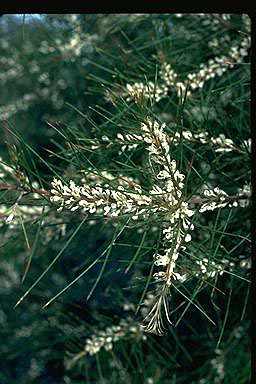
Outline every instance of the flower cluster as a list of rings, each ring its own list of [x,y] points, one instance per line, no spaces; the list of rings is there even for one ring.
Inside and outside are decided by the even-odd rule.
[[[233,196],[229,196],[226,192],[222,190],[218,187],[211,189],[206,188],[203,192],[204,199],[203,199],[201,207],[199,208],[199,212],[212,211],[218,208],[230,207],[244,207],[248,206],[250,200],[251,192],[251,184],[247,184],[240,188],[239,187],[237,194]]]
[[[109,326],[103,330],[100,330],[87,339],[83,350],[77,354],[74,355],[71,360],[69,359],[65,362],[68,369],[72,367],[79,359],[86,355],[92,356],[98,353],[102,350],[109,351],[113,349],[113,344],[126,337],[131,338],[139,336],[143,338],[143,335],[141,331],[141,327],[131,318],[129,317],[125,319],[121,319],[118,325]]]
[[[71,360],[66,358],[66,365],[68,369],[82,357],[86,355],[92,356],[98,353],[103,350],[107,351],[111,351],[113,349],[113,345],[120,340],[125,338],[126,339],[141,338],[141,340],[146,340],[147,336],[143,332],[143,327],[136,322],[132,317],[128,316],[126,318],[122,318],[117,325],[109,326],[104,329],[98,331],[85,341],[85,345],[82,351],[74,355]],[[155,295],[149,292],[147,292],[146,296],[142,304],[140,311],[143,316],[147,313],[149,308],[151,307],[155,300]],[[130,311],[134,313],[136,310],[136,305],[131,302],[127,302],[122,305],[122,307],[125,312]]]
[[[166,62],[165,61],[162,65],[159,73],[161,78],[166,86],[168,92],[168,87],[169,87],[176,83],[177,74],[175,72],[171,67],[171,64]]]
[[[163,230],[163,234],[166,240],[166,247],[165,251],[163,255],[157,253],[154,257],[154,263],[156,266],[160,266],[164,267],[168,266],[168,269],[165,271],[156,272],[153,276],[158,280],[164,280],[167,286],[171,286],[173,279],[178,280],[182,282],[186,280],[187,276],[186,274],[181,274],[174,271],[174,269],[181,250],[183,251],[187,248],[183,243],[188,243],[191,239],[191,235],[187,233],[187,229],[193,230],[194,228],[193,224],[188,221],[189,215],[193,215],[193,211],[188,209],[186,205],[185,209],[185,213],[181,214],[181,211],[177,214],[181,220],[183,219],[182,223],[179,227],[171,225]],[[186,229],[183,229],[185,225]]]
[[[173,134],[172,143],[173,145],[177,145],[180,143],[181,137],[182,135],[182,140],[186,143],[193,143],[208,144],[212,146],[215,148],[215,151],[218,152],[242,151],[243,150],[234,144],[233,140],[232,140],[228,138],[223,134],[221,134],[217,137],[211,137],[208,132],[204,131],[199,133],[193,133],[190,131],[185,130],[180,133],[176,131],[174,135]]]
[[[127,320],[122,319],[119,324],[120,325],[115,325],[108,327],[104,330],[100,331],[96,334],[91,337],[92,338],[87,339],[84,351],[90,355],[93,355],[99,352],[103,348],[106,350],[110,350],[113,348],[113,344],[122,338],[128,333],[136,333],[139,331],[139,327],[134,325],[131,319],[125,319]]]
[[[222,76],[227,70],[232,68],[243,61],[244,57],[248,55],[248,50],[251,43],[250,37],[246,37],[238,43],[237,42],[232,45],[227,55],[218,56],[208,60],[208,62],[200,64],[200,68],[198,72],[188,73],[185,79],[181,81],[178,81],[178,76],[175,72],[170,63],[164,62],[161,67],[160,72],[160,82],[156,84],[150,81],[146,84],[139,82],[133,84],[127,84],[126,87],[129,99],[133,98],[138,103],[142,97],[147,99],[155,97],[155,101],[157,102],[166,97],[168,93],[168,91],[174,89],[178,93],[183,93],[187,89],[187,96],[190,96],[193,91],[204,86],[205,82],[217,76]]]
[[[195,276],[200,276],[202,275],[206,277],[204,278],[212,278],[216,276],[217,275],[223,275],[225,268],[225,267],[229,267],[229,271],[233,271],[232,270],[235,264],[226,259],[222,260],[221,264],[219,264],[206,258],[201,259],[203,260],[196,260],[196,263],[199,267],[200,268],[198,272],[196,272]]]
[[[167,298],[170,288],[174,281],[184,282],[188,277],[182,270],[181,265],[177,265],[177,261],[181,253],[186,249],[187,243],[191,241],[191,236],[189,232],[194,230],[194,226],[191,220],[195,210],[190,208],[190,203],[200,203],[199,212],[212,211],[217,208],[234,207],[247,204],[250,194],[250,185],[245,186],[238,191],[237,195],[231,196],[218,187],[212,188],[206,187],[203,191],[201,196],[195,196],[187,200],[183,192],[185,175],[179,171],[175,160],[171,158],[170,144],[177,144],[178,136],[170,137],[166,132],[165,125],[146,117],[141,124],[140,133],[132,134],[118,135],[118,140],[136,141],[144,144],[148,155],[148,160],[155,183],[148,192],[143,191],[142,187],[132,179],[120,176],[115,177],[107,172],[96,174],[89,172],[84,177],[82,186],[76,185],[74,181],[70,180],[68,185],[64,185],[62,181],[55,178],[52,183],[51,195],[50,200],[59,204],[59,210],[66,208],[72,211],[80,210],[86,213],[96,213],[113,217],[117,217],[123,214],[131,214],[132,219],[137,220],[139,216],[145,218],[151,213],[160,215],[163,223],[162,236],[164,249],[153,256],[154,266],[158,269],[153,275],[157,282],[158,292],[155,303],[144,320],[148,322],[143,329],[149,332],[161,333],[164,327],[161,312],[163,307],[169,323]],[[233,149],[234,145],[232,140],[227,139],[221,135],[217,138],[211,138],[205,133],[193,134],[187,130],[182,133],[184,139],[191,142],[196,140],[202,143],[210,142],[228,149]],[[216,273],[223,274],[223,267],[212,262],[209,269],[204,260],[196,263],[200,266],[200,273],[208,277],[214,277]]]
[[[91,53],[94,49],[94,44],[99,38],[99,34],[92,34],[84,33],[80,19],[78,15],[72,14],[74,15],[66,15],[65,18],[68,23],[73,30],[73,33],[69,35],[66,41],[64,43],[60,38],[55,38],[51,45],[46,39],[42,41],[39,47],[39,51],[43,54],[47,54],[52,53],[57,51],[61,53],[64,60],[67,59],[73,61],[75,60],[75,57],[79,57],[83,50],[87,53]]]
[[[209,198],[210,201],[207,202],[200,207],[199,212],[212,211],[218,208],[221,208],[226,206],[227,204],[227,200],[228,194],[224,191],[219,188],[220,187],[216,187],[212,190],[206,188],[203,192],[203,196]]]
[[[51,91],[47,88],[43,88],[40,96],[36,93],[28,93],[24,95],[12,103],[10,103],[1,107],[0,108],[0,121],[3,120],[1,121],[8,119],[19,111],[25,111],[30,107],[32,103],[39,99],[41,97],[45,98],[49,96],[50,92]]]
[[[81,186],[76,185],[71,179],[68,186],[63,184],[62,181],[55,178],[52,183],[51,195],[50,200],[60,204],[59,211],[65,207],[73,211],[80,209],[84,212],[94,213],[96,212],[113,217],[119,216],[120,214],[131,213],[133,219],[137,219],[139,214],[145,216],[146,211],[164,215],[164,223],[163,236],[166,249],[163,255],[159,254],[154,256],[154,263],[156,267],[160,266],[163,270],[154,274],[155,278],[160,281],[164,281],[164,285],[169,287],[174,279],[184,280],[186,276],[174,271],[180,251],[186,248],[184,244],[190,241],[191,237],[188,231],[195,229],[190,219],[194,212],[189,208],[188,203],[184,201],[183,191],[185,175],[179,171],[175,160],[171,159],[170,152],[169,137],[165,131],[165,124],[160,124],[148,117],[141,124],[141,134],[136,137],[145,143],[148,154],[149,160],[153,175],[158,182],[152,187],[148,194],[143,193],[140,185],[129,180],[125,179],[123,185],[119,184],[115,189],[107,183],[93,185],[85,184]],[[106,175],[106,180],[113,181],[113,176]],[[125,187],[126,182],[130,188]]]
[[[145,84],[141,82],[136,82],[132,85],[128,83],[127,85],[126,83],[126,89],[129,96],[128,96],[127,100],[133,99],[137,102],[139,102],[143,100],[143,98],[148,99],[152,98],[153,99],[157,102],[167,95],[168,89],[168,87],[164,85],[160,86],[156,84],[155,84],[151,81],[150,81]]]
[[[175,225],[178,222],[182,222],[182,228],[186,231],[189,226],[189,217],[193,216],[193,211],[188,208],[188,204],[182,200],[182,190],[184,186],[184,182],[185,175],[180,172],[177,168],[176,160],[170,158],[169,136],[164,132],[165,124],[160,124],[155,121],[152,121],[148,118],[145,123],[142,123],[141,127],[143,134],[143,139],[147,146],[146,148],[149,153],[149,157],[153,170],[155,165],[160,166],[155,173],[158,180],[157,184],[151,189],[150,194],[157,198],[160,197],[162,207],[166,207],[164,211],[167,222],[171,225],[166,228],[163,233],[167,240],[170,240],[171,236],[171,227]],[[180,235],[184,234],[180,231]]]
[[[177,131],[171,135],[169,135],[167,139],[169,144],[177,146],[182,141],[187,144],[208,144],[214,149],[216,153],[225,153],[233,151],[241,152],[250,151],[251,145],[251,139],[246,140],[242,142],[241,146],[236,145],[232,139],[226,138],[225,134],[221,134],[216,137],[212,137],[208,132],[204,131],[197,133],[193,133],[187,130],[183,130],[181,133]],[[122,145],[120,153],[121,152],[134,149],[143,141],[143,137],[138,134],[124,134],[118,133],[117,136],[118,142],[119,140]]]
[[[50,201],[59,203],[61,207],[57,210],[62,210],[64,207],[73,211],[80,209],[84,212],[95,213],[96,211],[115,218],[121,214],[129,213],[133,214],[133,219],[137,219],[139,214],[143,214],[145,211],[145,207],[151,204],[152,200],[151,198],[143,194],[140,186],[136,184],[133,184],[134,191],[127,190],[121,185],[118,186],[116,190],[108,188],[107,186],[103,187],[99,185],[93,186],[87,185],[77,186],[72,179],[71,181],[70,179],[69,186],[64,185],[61,180],[54,178],[52,185]]]
[[[224,352],[219,349],[217,347],[215,351],[216,357],[212,358],[210,362],[212,366],[216,373],[216,375],[213,382],[215,384],[219,384],[223,382],[225,375],[225,352]]]
[[[226,34],[227,35],[222,36],[219,38],[215,37],[211,40],[208,43],[208,47],[213,49],[219,49],[220,45],[221,47],[225,46],[226,47],[230,42],[230,36]]]
[[[118,133],[117,136],[118,141],[120,141],[122,145],[121,148],[120,153],[125,152],[123,151],[129,150],[129,151],[134,149],[137,148],[137,147],[142,140],[143,142],[142,136],[137,134],[124,134]]]
[[[225,56],[225,55],[211,59],[205,64],[201,64],[199,72],[195,73],[191,73],[187,75],[186,85],[192,90],[203,87],[204,82],[216,76],[222,76],[229,68],[233,68],[235,64],[241,63],[243,59],[248,53],[248,49],[250,46],[250,38],[246,37],[241,41],[240,45],[236,44],[230,48],[229,54]]]
[[[148,118],[141,124],[142,138],[146,144],[146,148],[149,154],[149,161],[158,182],[153,187],[149,193],[155,197],[160,199],[166,224],[164,226],[163,235],[165,246],[165,250],[164,254],[156,254],[154,257],[154,265],[162,269],[153,275],[159,282],[165,283],[160,288],[158,297],[152,309],[144,319],[148,324],[143,327],[145,331],[162,334],[163,324],[161,315],[162,307],[164,307],[166,316],[169,322],[166,297],[168,290],[174,279],[185,280],[185,275],[181,275],[174,271],[179,254],[181,249],[186,249],[183,244],[191,240],[188,230],[193,229],[193,225],[190,221],[191,216],[195,213],[189,208],[187,202],[183,201],[183,191],[185,175],[178,170],[176,162],[170,155],[169,137],[165,131],[165,124],[161,124]]]

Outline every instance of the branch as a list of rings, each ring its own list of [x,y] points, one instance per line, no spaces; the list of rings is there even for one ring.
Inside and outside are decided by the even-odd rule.
[[[0,190],[13,190],[22,192],[33,193],[38,193],[39,195],[46,196],[51,196],[51,192],[44,189],[31,189],[27,187],[23,187],[14,185],[6,184],[7,185],[2,185],[0,186]]]

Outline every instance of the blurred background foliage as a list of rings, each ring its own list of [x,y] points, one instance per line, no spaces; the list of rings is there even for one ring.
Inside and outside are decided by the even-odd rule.
[[[142,293],[151,264],[152,250],[159,238],[153,222],[142,222],[139,229],[129,228],[122,232],[111,252],[104,274],[89,301],[85,300],[101,270],[101,261],[47,308],[41,309],[43,305],[81,273],[103,252],[113,239],[113,223],[94,218],[85,221],[69,246],[65,245],[80,223],[83,216],[66,210],[59,215],[52,206],[42,230],[40,220],[33,218],[27,225],[7,226],[3,219],[0,228],[1,277],[0,282],[1,301],[0,312],[1,338],[0,384],[142,383],[149,384],[189,383],[193,384],[230,383],[246,384],[250,382],[250,316],[248,312],[249,270],[241,267],[241,262],[250,258],[250,208],[207,213],[200,219],[191,252],[202,257],[234,260],[234,271],[200,288],[200,281],[188,281],[188,290],[215,323],[214,327],[193,305],[185,312],[184,297],[173,294],[172,301],[173,316],[179,325],[170,328],[164,337],[130,331],[109,350],[102,350],[93,356],[85,355],[72,364],[72,358],[81,352],[89,336],[130,316],[136,325],[134,312]],[[145,110],[127,104],[124,91],[127,83],[154,81],[161,63],[169,61],[182,80],[210,59],[227,53],[234,42],[250,34],[250,18],[246,15],[219,15],[217,19],[207,14],[127,14],[33,15],[3,15],[0,19],[0,127],[1,131],[0,152],[2,159],[43,187],[48,189],[55,172],[66,180],[80,178],[83,171],[92,163],[100,169],[107,168],[115,174],[123,172],[138,179],[142,184],[146,183],[141,150],[134,151],[129,159],[114,146],[92,149],[90,140],[104,136],[115,137],[118,131],[125,133],[143,120],[143,113],[150,111],[168,124],[174,121],[195,132],[205,128],[213,137],[222,133],[238,142],[250,138],[250,51],[241,63],[223,75],[210,80],[181,106],[178,95],[171,92],[157,103],[147,104]],[[192,189],[208,177],[230,194],[250,180],[250,155],[230,154],[216,156],[210,148],[200,148],[193,163],[201,177],[192,172]],[[48,266],[60,251],[61,258],[17,308],[13,308],[19,298]],[[15,191],[1,191],[1,203],[11,206],[18,196]],[[185,147],[182,160],[188,165],[195,151]],[[137,261],[128,273],[123,273],[135,255]],[[33,205],[32,199],[26,196],[28,207]],[[124,223],[119,223],[114,230],[122,230]],[[43,199],[38,199],[38,206],[44,205]],[[23,138],[17,141],[12,132]]]

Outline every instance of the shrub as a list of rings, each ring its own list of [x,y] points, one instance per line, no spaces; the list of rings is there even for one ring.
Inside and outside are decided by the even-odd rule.
[[[26,20],[11,16],[2,17],[1,31],[7,38],[1,42],[3,72],[0,79],[3,84],[1,118],[5,144],[0,165],[2,277],[3,302],[0,319],[6,343],[0,348],[8,357],[0,377],[3,382],[68,383],[231,383],[235,374],[238,383],[248,383],[250,378],[248,329],[250,325],[248,306],[250,275],[250,108],[250,17],[244,14],[156,14],[100,15],[43,15]]]

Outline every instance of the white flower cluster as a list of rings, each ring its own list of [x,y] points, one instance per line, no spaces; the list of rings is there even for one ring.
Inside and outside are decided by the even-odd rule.
[[[41,72],[40,71],[40,67],[36,61],[37,60],[31,60],[30,63],[30,65],[28,69],[29,73],[33,74]]]
[[[85,212],[93,213],[97,212],[101,214],[116,217],[123,213],[131,213],[133,219],[137,219],[140,214],[144,218],[149,212],[162,214],[164,225],[162,234],[164,242],[164,252],[154,254],[154,266],[160,269],[153,275],[160,284],[156,302],[144,320],[148,322],[148,326],[143,326],[145,331],[161,333],[163,327],[161,309],[163,305],[168,321],[167,301],[166,297],[169,288],[176,279],[182,282],[187,279],[187,275],[180,273],[176,269],[180,252],[186,250],[186,245],[191,239],[190,231],[195,228],[191,221],[194,211],[189,206],[193,199],[185,201],[183,192],[185,175],[179,171],[175,160],[171,158],[170,144],[171,139],[165,130],[165,124],[161,124],[147,117],[141,124],[141,132],[135,135],[129,134],[123,135],[119,134],[117,139],[129,142],[134,139],[145,144],[152,173],[155,178],[156,182],[152,187],[148,194],[144,194],[140,185],[127,177],[115,176],[108,173],[97,174],[89,173],[84,177],[86,182],[81,186],[76,185],[71,179],[68,186],[63,184],[61,180],[53,179],[50,201],[60,203],[59,211],[65,207],[73,211],[80,209]],[[199,212],[213,210],[217,208],[239,206],[238,199],[244,200],[250,193],[250,186],[245,186],[234,196],[230,196],[224,191],[217,187],[213,189],[206,187],[201,196],[193,197],[201,206]],[[209,264],[207,259],[197,262],[200,268],[198,274],[203,274],[213,278],[217,273],[222,274],[225,265],[219,265],[214,262]],[[192,136],[191,132],[186,131],[182,133],[185,140],[197,140],[204,143],[211,138],[203,133]],[[234,143],[222,137],[215,139],[214,143],[226,145],[231,147]],[[96,343],[96,350],[101,347]],[[175,135],[173,143],[178,139]],[[229,268],[233,266],[229,262]]]
[[[134,323],[131,319],[122,319],[118,325],[108,327],[104,330],[100,331],[87,340],[84,348],[85,352],[89,354],[89,355],[93,355],[99,352],[103,348],[108,351],[112,349],[114,343],[123,338],[128,334],[132,333],[134,334],[140,332],[140,327]]]
[[[171,67],[171,64],[166,62],[165,61],[162,65],[159,73],[161,78],[166,86],[168,92],[168,87],[169,87],[176,83],[177,74],[175,72]]]
[[[241,151],[241,148],[238,148],[233,141],[234,140],[229,139],[223,134],[221,134],[217,137],[211,137],[208,132],[204,131],[199,133],[193,133],[190,131],[185,130],[180,133],[176,131],[174,135],[173,134],[172,143],[173,145],[177,145],[180,143],[181,137],[182,136],[183,141],[187,143],[194,143],[207,144],[211,145],[216,148],[215,149],[216,152],[226,152],[235,151],[233,150]]]
[[[211,145],[214,149],[216,153],[226,153],[231,151],[235,151],[242,152],[249,151],[250,153],[251,147],[251,139],[245,140],[242,142],[241,146],[236,145],[233,140],[228,138],[223,134],[216,137],[211,137],[208,132],[204,131],[197,133],[193,133],[187,130],[183,130],[182,132],[176,132],[172,135],[167,138],[169,144],[174,145],[179,145],[181,138],[184,143],[199,144],[206,144]],[[117,136],[118,140],[123,144],[120,153],[125,151],[135,149],[143,140],[142,135],[136,134],[124,134],[118,133]]]
[[[201,276],[202,274],[207,278],[212,278],[216,276],[217,275],[223,275],[224,271],[225,271],[225,267],[229,267],[229,271],[232,271],[235,264],[226,259],[222,260],[221,264],[218,264],[213,261],[208,260],[207,258],[203,258],[202,260],[196,260],[196,264],[198,265],[200,269],[195,275],[196,276]]]
[[[165,271],[159,271],[153,275],[158,280],[165,281],[168,286],[170,286],[173,278],[179,279],[185,281],[185,275],[181,275],[174,271],[179,254],[180,249],[185,249],[183,243],[191,240],[191,236],[187,233],[189,229],[193,230],[194,226],[190,222],[190,218],[194,212],[188,208],[188,203],[181,201],[184,184],[183,181],[185,177],[177,168],[176,161],[171,159],[170,155],[169,136],[164,132],[165,124],[160,124],[148,118],[141,126],[143,140],[148,145],[147,148],[152,165],[156,164],[162,168],[156,175],[158,180],[158,184],[154,186],[150,192],[151,196],[160,197],[162,201],[162,205],[166,207],[164,211],[165,217],[169,224],[163,231],[163,235],[167,246],[165,253],[163,255],[157,254],[154,257],[154,265],[164,267]]]
[[[143,98],[148,99],[152,98],[157,102],[166,97],[170,88],[173,87],[178,91],[182,88],[182,92],[185,88],[185,84],[176,81],[177,75],[171,67],[171,63],[164,62],[161,66],[159,73],[161,79],[159,83],[153,83],[152,81],[148,81],[145,85],[143,82],[136,82],[133,84],[126,84],[126,89],[129,95],[127,99],[128,101],[132,99],[139,103]]]
[[[214,32],[218,30],[220,26],[220,21],[216,18],[211,15],[206,15],[204,14],[202,18],[202,25],[206,27],[206,26],[212,28],[210,29]],[[223,18],[223,14],[220,14],[220,19]]]
[[[179,255],[179,250],[186,247],[181,245],[191,240],[191,236],[187,233],[189,229],[193,231],[193,226],[190,222],[190,218],[194,213],[188,206],[187,202],[181,201],[182,197],[183,181],[185,177],[177,168],[176,161],[171,159],[170,155],[169,136],[164,132],[165,124],[161,124],[148,118],[141,125],[141,135],[137,135],[136,139],[143,141],[149,154],[149,159],[154,173],[154,167],[157,167],[156,178],[158,181],[149,192],[149,197],[143,194],[140,185],[131,180],[119,178],[121,182],[115,190],[107,184],[103,185],[89,185],[77,186],[71,179],[68,186],[63,184],[62,181],[55,178],[52,183],[52,187],[50,201],[60,203],[59,211],[65,207],[73,211],[80,209],[85,212],[93,213],[97,212],[114,217],[118,216],[122,213],[132,213],[132,218],[137,219],[139,215],[145,215],[147,208],[152,212],[162,212],[168,224],[163,231],[165,242],[168,246],[164,255],[155,255],[155,266],[164,266],[168,274],[161,272],[156,273],[155,277],[166,281],[170,286],[172,277],[183,281],[185,277],[173,272]],[[113,176],[106,174],[106,179],[113,180]],[[126,183],[130,188],[128,191],[125,187]]]
[[[249,37],[247,37],[242,40],[240,44],[236,44],[231,47],[228,55],[225,55],[211,59],[205,64],[201,64],[199,72],[195,73],[191,73],[187,75],[187,79],[185,82],[188,87],[192,90],[203,87],[204,82],[216,76],[222,76],[229,68],[233,68],[235,64],[241,63],[244,57],[247,56],[249,47],[251,42]]]
[[[100,37],[96,34],[92,34],[84,33],[80,30],[77,30],[75,34],[74,32],[72,36],[64,45],[62,41],[58,44],[58,48],[65,57],[76,56],[80,56],[82,52],[84,49],[87,53],[91,53],[94,49],[94,44],[99,38]]]
[[[65,42],[57,37],[52,44],[45,40],[42,41],[39,47],[39,52],[46,54],[58,51],[63,55],[63,59],[71,59],[72,62],[75,56],[80,56],[83,49],[85,48],[86,52],[89,53],[93,50],[93,43],[98,40],[99,36],[96,34],[92,34],[84,33],[79,16],[75,14],[71,15],[66,15],[66,20],[69,24],[70,28],[72,29],[72,33],[69,34]]]
[[[211,199],[207,202],[200,207],[199,212],[212,211],[218,208],[222,208],[227,206],[228,203],[227,198],[229,197],[227,193],[219,188],[220,187],[216,187],[213,189],[205,189],[203,192],[203,196]],[[214,200],[212,200],[213,197]]]
[[[178,18],[181,18],[185,16],[185,17],[192,14],[186,13],[175,13],[172,15]],[[196,16],[206,16],[205,13],[194,13],[191,15]]]
[[[143,139],[141,135],[135,134],[124,134],[118,133],[117,136],[118,141],[119,141],[123,144],[121,148],[120,153],[121,153],[127,150],[131,150],[137,148],[137,147],[142,140],[143,142]]]
[[[226,138],[224,134],[220,134],[217,138],[211,137],[209,141],[212,144],[218,147],[214,150],[217,152],[229,152],[237,149],[237,148],[234,143],[231,139]]]
[[[194,230],[194,225],[190,222],[190,218],[194,213],[194,211],[188,208],[188,203],[184,202],[181,202],[178,208],[172,213],[167,213],[167,217],[171,225],[167,226],[163,231],[163,235],[165,240],[165,245],[166,249],[163,255],[157,253],[154,257],[154,264],[157,266],[162,266],[167,267],[166,271],[162,271],[158,272],[153,275],[156,279],[160,280],[164,280],[169,287],[173,279],[182,281],[182,282],[186,280],[187,276],[183,274],[181,276],[178,272],[174,272],[174,268],[176,267],[176,262],[179,256],[181,250],[184,251],[187,247],[183,244],[191,241],[191,236],[188,232],[188,230]]]
[[[223,353],[220,349],[216,349],[214,354],[218,355],[210,361],[213,368],[216,372],[213,383],[216,384],[222,384],[225,376],[225,353]]]
[[[33,100],[33,98],[32,94],[29,94],[27,100],[27,102],[25,102],[24,96],[20,98],[20,99],[13,103],[0,107],[0,120],[5,120],[12,116],[14,114],[19,110],[26,110],[30,104],[29,100]]]
[[[168,248],[166,248],[164,254],[156,254],[154,257],[154,265],[159,266],[167,267],[167,271],[161,271],[157,272],[153,275],[157,280],[161,280],[165,281],[166,285],[169,286],[172,284],[173,279],[183,282],[187,279],[187,274],[181,274],[175,271],[174,270],[176,266],[176,262],[179,256],[181,250],[183,251],[187,248],[183,243],[188,243],[191,239],[191,235],[187,233],[187,229],[193,230],[194,226],[190,222],[188,219],[189,214],[193,215],[193,211],[188,209],[186,205],[185,214],[182,216],[180,212],[176,216],[180,215],[181,221],[182,223],[179,228],[175,227],[172,225],[168,227],[163,230],[163,234],[166,240],[167,240]],[[184,225],[187,228],[184,231]]]
[[[154,294],[150,292],[147,292],[146,295],[145,299],[143,301],[141,309],[140,307],[140,312],[144,318],[146,316],[150,307],[152,307],[153,303],[155,302],[156,298]]]
[[[45,72],[44,72],[40,74],[37,80],[38,82],[47,86],[50,85],[51,81],[50,83],[49,73]]]
[[[142,136],[143,141],[148,145],[146,149],[148,150],[149,154],[154,162],[162,165],[168,168],[168,164],[170,163],[170,159],[168,139],[168,135],[164,132],[165,127],[165,123],[161,124],[160,125],[157,121],[153,121],[149,118],[147,118],[146,121],[141,124]],[[175,167],[175,160],[172,165],[172,167]]]
[[[160,87],[160,88],[164,90],[164,93],[163,91],[160,99],[165,98],[168,93],[168,91],[173,89],[174,90],[179,94],[183,95],[187,87],[187,82],[177,81],[178,75],[172,68],[170,63],[164,62],[161,66],[160,72],[160,76],[162,83]],[[187,93],[187,97],[188,96],[192,93],[188,89]]]
[[[136,179],[126,175],[119,173],[118,176],[115,176],[109,172],[105,170],[99,171],[101,172],[95,173],[91,170],[93,169],[88,169],[89,172],[84,174],[84,175],[81,180],[82,183],[87,184],[94,184],[100,185],[105,187],[103,188],[108,188],[109,186],[109,182],[112,181],[117,181],[119,186],[123,186],[125,188],[129,187],[138,191],[141,191],[141,188],[139,184],[139,180]]]
[[[122,319],[118,325],[109,326],[105,330],[101,330],[94,334],[89,338],[87,339],[83,350],[72,357],[72,359],[66,359],[65,363],[68,370],[81,358],[86,355],[92,356],[98,353],[103,349],[106,351],[112,350],[114,343],[126,337],[129,338],[137,337],[139,335],[143,339],[144,337],[141,331],[141,327],[130,318],[125,319]]]
[[[247,14],[242,14],[242,18],[244,26],[246,31],[250,33],[251,31],[251,19],[249,15]]]
[[[1,68],[4,72],[5,68],[6,70],[16,65],[17,65],[19,56],[19,50],[13,46],[12,49],[12,55],[10,56],[8,56],[8,52],[7,51],[3,54],[1,55],[0,60]],[[1,49],[8,50],[9,48],[9,44],[7,41],[7,40],[2,39],[0,46]]]
[[[156,103],[167,96],[168,90],[174,88],[178,93],[183,92],[187,89],[187,96],[190,96],[192,91],[203,87],[206,81],[217,76],[221,76],[229,69],[242,62],[245,56],[247,56],[251,42],[250,37],[246,37],[238,43],[237,42],[232,46],[231,46],[228,54],[208,60],[209,62],[200,64],[200,71],[193,73],[189,73],[183,81],[177,81],[178,76],[172,68],[170,63],[164,62],[161,67],[160,74],[161,81],[157,85],[150,81],[146,85],[142,82],[137,82],[133,84],[127,84],[126,87],[128,95],[128,100],[132,98],[138,103],[142,97],[151,98],[155,95]]]
[[[13,236],[13,232],[12,230],[20,228],[21,223],[26,226],[40,218],[43,212],[48,214],[41,220],[41,228],[44,232],[42,239],[43,243],[46,244],[53,239],[58,239],[66,234],[66,228],[67,224],[63,222],[63,218],[55,216],[55,212],[50,211],[50,207],[46,206],[39,205],[35,205],[19,204],[15,203],[13,206],[9,207],[7,205],[1,204],[0,209],[0,228],[7,224],[9,231],[5,231],[4,235],[5,239],[12,238]],[[30,195],[34,199],[38,199],[39,196],[36,192]]]
[[[251,194],[251,184],[247,184],[240,188],[239,188],[235,196],[229,196],[226,192],[222,190],[218,187],[211,189],[204,189],[203,194],[204,197],[210,199],[202,204],[198,212],[212,211],[218,208],[230,207],[245,207],[249,205]]]
[[[142,98],[148,99],[152,98],[153,99],[155,98],[156,102],[160,101],[161,99],[165,97],[168,91],[168,90],[167,86],[163,85],[154,84],[151,80],[145,84],[141,82],[136,82],[133,84],[126,84],[126,88],[128,95],[129,95],[127,99],[128,101],[132,99],[133,99],[137,102],[139,102],[144,99]]]
[[[78,186],[71,179],[68,186],[64,185],[61,180],[54,178],[52,185],[50,201],[62,204],[58,210],[62,210],[64,207],[73,211],[80,209],[84,212],[95,213],[96,211],[112,217],[116,217],[123,213],[131,213],[133,214],[132,218],[136,220],[140,214],[145,214],[145,207],[150,205],[152,201],[151,198],[143,194],[140,186],[136,184],[133,185],[134,192],[128,191],[121,185],[118,186],[116,190],[105,188],[99,185],[93,186],[86,185]]]
[[[221,38],[214,37],[213,39],[208,42],[208,47],[213,49],[218,48],[218,50],[221,45],[222,49],[224,45],[225,46],[230,43],[230,37],[227,33],[226,35],[219,37]]]
[[[30,106],[30,105],[41,97],[45,98],[49,96],[50,92],[51,91],[47,88],[43,88],[41,91],[40,97],[37,93],[29,93],[24,95],[20,98],[14,102],[0,107],[0,121],[2,121],[8,119],[15,114],[20,111],[26,111]]]

